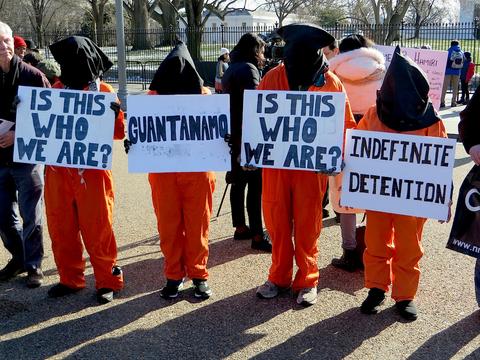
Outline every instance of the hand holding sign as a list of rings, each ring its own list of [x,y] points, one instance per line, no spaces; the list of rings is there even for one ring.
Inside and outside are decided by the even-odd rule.
[[[470,147],[469,154],[470,155],[472,160],[476,165],[480,165],[480,144]]]
[[[15,132],[11,130],[10,130],[0,136],[0,147],[2,148],[6,148],[12,146],[14,143],[15,136]]]

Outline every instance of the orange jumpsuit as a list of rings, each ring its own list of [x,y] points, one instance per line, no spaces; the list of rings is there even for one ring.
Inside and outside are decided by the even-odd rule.
[[[280,287],[289,287],[292,281],[293,269],[293,256],[298,267],[292,286],[293,290],[297,291],[304,288],[312,288],[317,286],[319,275],[317,261],[318,255],[317,240],[320,235],[322,223],[322,201],[327,185],[327,176],[312,171],[275,169],[265,168],[263,172],[263,190],[262,199],[264,218],[272,243],[272,263],[269,274],[269,281]],[[290,90],[284,64],[281,64],[268,72],[259,84],[258,90]],[[325,76],[326,82],[323,87],[310,86],[309,91],[328,92],[345,92],[343,85],[333,73],[327,72]],[[356,124],[347,99],[345,110],[345,128],[353,128]],[[292,233],[294,238],[292,243]]]
[[[215,174],[211,172],[175,172],[173,173],[150,173],[149,177],[152,193],[152,200],[156,216],[161,250],[164,255],[164,272],[167,279],[172,280],[182,280],[186,275],[191,279],[208,279],[207,263],[209,251],[208,246],[208,235],[212,205],[212,201],[215,184]],[[206,94],[210,93],[207,88],[203,88],[202,93]],[[150,91],[149,94],[156,95],[156,91]]]
[[[366,243],[366,249],[364,253],[365,275],[365,287],[370,288],[378,288],[387,292],[389,287],[393,282],[392,297],[395,301],[413,300],[417,291],[420,276],[419,261],[423,255],[423,249],[421,245],[422,231],[427,219],[423,218],[366,210],[367,222],[365,239]],[[372,106],[367,112],[357,126],[357,130],[365,130],[426,136],[441,137],[447,137],[442,120],[421,130],[399,132],[389,128],[379,120],[376,110],[376,106]]]
[[[112,226],[114,197],[112,173],[110,170],[80,169],[55,166],[47,166],[45,173],[45,200],[47,221],[54,257],[60,277],[60,283],[71,288],[79,289],[85,287],[83,247],[80,235],[87,251],[94,271],[97,289],[104,288],[119,290],[123,288],[123,276],[116,276],[112,274],[112,268],[116,265],[117,253],[116,242]],[[124,139],[124,116],[121,110],[119,116],[115,119],[114,132],[114,139]],[[107,92],[114,92],[113,88],[108,84],[100,82],[100,91]],[[63,88],[63,84],[58,82],[52,87],[57,88]]]

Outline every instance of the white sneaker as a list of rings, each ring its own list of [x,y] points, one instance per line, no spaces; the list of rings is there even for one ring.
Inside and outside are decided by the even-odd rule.
[[[270,281],[267,280],[264,284],[257,288],[257,289],[256,293],[259,298],[266,299],[270,299],[276,297],[279,293],[279,289],[275,284]]]
[[[299,305],[308,306],[314,305],[317,301],[317,288],[305,288],[301,290],[300,291],[297,298],[297,302]]]

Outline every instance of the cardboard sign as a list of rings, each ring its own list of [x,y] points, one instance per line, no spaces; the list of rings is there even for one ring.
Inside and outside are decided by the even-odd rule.
[[[9,131],[10,131],[14,124],[15,123],[7,120],[1,119],[0,120],[0,135],[4,135],[5,134]]]
[[[409,57],[426,73],[430,86],[429,96],[434,107],[438,110],[440,106],[442,89],[445,75],[445,72],[448,55],[448,51],[439,51],[426,49],[406,48],[401,49],[402,54]],[[374,45],[378,50],[384,54],[385,58],[385,65],[387,69],[389,67],[395,48],[392,46]]]
[[[26,87],[20,86],[18,93],[20,100],[17,111],[14,152],[14,162],[54,165],[74,168],[111,169],[113,135],[115,118],[114,111],[110,109],[110,103],[117,99],[114,93]]]
[[[343,179],[341,205],[390,213],[445,220],[448,216],[448,207],[451,197],[452,175],[455,158],[455,140],[451,139],[357,130],[347,130],[345,153],[345,166]]]
[[[231,162],[228,144],[224,140],[225,135],[230,133],[230,116],[229,95],[206,96],[202,95],[137,95],[127,97],[128,110],[128,137],[132,144],[128,154],[128,162],[129,172],[136,173],[153,172],[157,173],[178,172],[229,171],[231,166]]]
[[[480,170],[480,166],[474,166],[464,180],[460,188],[454,220],[448,242],[446,247],[452,250],[478,258],[480,258]]]
[[[345,103],[345,94],[337,92],[261,91],[248,90],[244,92],[244,101],[241,156],[241,165],[249,164],[257,167],[319,171],[330,171],[339,172],[341,167],[344,125]]]

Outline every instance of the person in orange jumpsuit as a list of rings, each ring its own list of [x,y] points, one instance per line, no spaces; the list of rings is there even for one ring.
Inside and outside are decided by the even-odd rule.
[[[208,274],[207,263],[209,251],[208,246],[208,236],[210,220],[212,209],[212,199],[215,186],[215,176],[213,172],[174,172],[172,173],[150,173],[149,177],[152,193],[152,200],[157,220],[161,251],[164,255],[164,273],[167,280],[166,284],[160,291],[161,296],[166,299],[176,298],[183,285],[184,279],[187,275],[192,280],[194,287],[194,297],[202,299],[210,298],[212,292],[207,283]],[[180,41],[161,64],[156,73],[149,87],[151,95],[204,94],[211,94],[207,87],[203,87],[203,82],[196,69],[192,59],[185,44]]]
[[[116,241],[112,227],[114,196],[112,173],[110,170],[78,169],[47,165],[45,175],[45,201],[48,226],[54,257],[60,277],[60,283],[54,286],[48,291],[48,295],[55,298],[76,292],[85,287],[83,245],[89,255],[95,276],[98,303],[107,303],[113,301],[113,292],[123,289],[123,275],[120,267],[116,265],[117,253]],[[60,81],[54,84],[53,88],[62,88],[108,92],[114,92],[113,88],[99,79],[113,64],[103,52],[88,38],[73,36],[52,44],[50,50],[56,61],[60,64],[61,70]],[[124,139],[124,116],[117,102],[110,105],[115,114],[114,139]]]
[[[392,297],[396,302],[396,307],[402,317],[408,320],[416,320],[417,310],[413,300],[416,294],[420,276],[419,261],[424,253],[421,244],[423,226],[427,219],[423,218],[367,210],[366,247],[364,254],[365,274],[365,286],[370,289],[368,296],[361,306],[361,313],[376,314],[385,298],[385,294],[392,283]],[[410,59],[401,55],[397,46],[381,88],[378,92],[376,104],[370,108],[358,124],[357,129],[384,132],[437,137],[446,137],[445,128],[428,98],[429,86],[427,78],[421,69]]]
[[[310,171],[273,169],[265,168],[263,172],[263,211],[266,226],[272,240],[272,262],[267,282],[257,289],[257,296],[261,298],[275,298],[281,290],[292,286],[294,292],[298,292],[297,303],[307,307],[317,302],[317,287],[319,275],[317,260],[318,256],[317,241],[320,235],[322,219],[322,202],[327,184],[327,176]],[[316,25],[302,24],[290,24],[279,29],[278,33],[285,42],[284,53],[285,61],[268,72],[259,84],[258,90],[305,90],[319,92],[345,92],[344,87],[335,75],[329,71],[321,49],[334,41],[334,37]],[[345,106],[345,128],[353,128],[356,124],[348,100]],[[292,284],[293,266],[294,257],[298,268]]]

